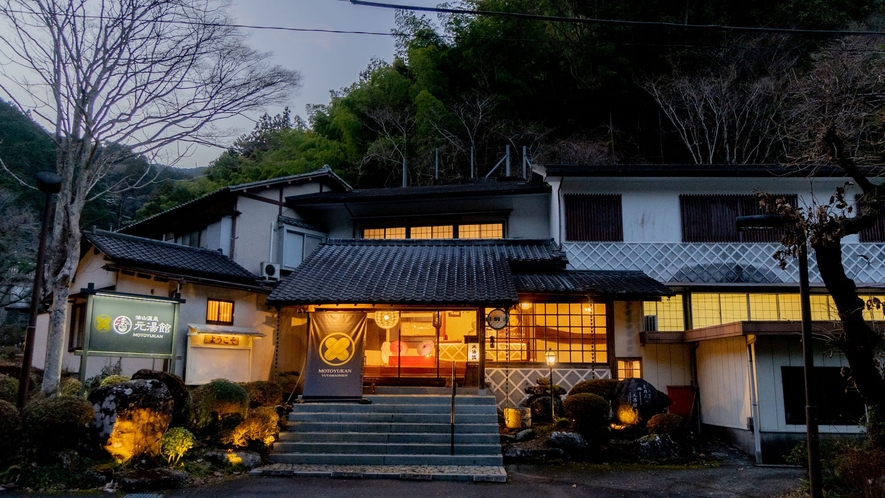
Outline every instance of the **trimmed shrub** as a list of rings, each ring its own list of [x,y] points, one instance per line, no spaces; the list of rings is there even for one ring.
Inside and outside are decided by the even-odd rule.
[[[75,449],[78,443],[86,433],[87,426],[94,416],[93,406],[84,398],[77,396],[55,396],[32,402],[27,405],[22,412],[22,420],[23,432],[29,445],[41,450],[50,450]]]
[[[590,393],[598,395],[602,397],[610,403],[613,399],[615,389],[620,381],[613,379],[592,379],[580,382],[574,385],[568,393],[569,396],[585,393]]]
[[[19,387],[19,382],[16,378],[6,375],[0,374],[0,400],[6,401],[12,403],[16,403]]]
[[[66,377],[61,379],[58,389],[58,395],[76,396],[80,396],[81,383],[78,379],[70,377]]]
[[[99,387],[113,386],[121,384],[130,380],[129,376],[125,376],[117,374],[113,374],[108,376],[101,380]]]
[[[246,447],[251,445],[259,449],[263,449],[273,443],[276,435],[279,431],[279,416],[273,407],[261,407],[249,410],[248,416],[229,433],[224,435],[222,439],[222,443],[237,447]]]
[[[16,447],[19,441],[21,429],[21,416],[16,406],[9,402],[0,400],[0,438],[4,443],[5,448],[3,452],[0,452],[0,462],[6,457],[14,456],[17,452],[11,449]]]
[[[610,419],[611,407],[609,403],[601,396],[591,393],[579,393],[579,394],[567,396],[564,402],[564,406],[567,417],[571,420],[573,429],[583,434],[587,433],[591,433],[605,426]]]
[[[236,418],[235,423],[230,424],[235,426],[247,416],[249,407],[249,395],[245,389],[235,383],[222,379],[216,379],[197,388],[192,392],[193,402],[193,426],[198,429],[206,428],[214,423],[219,423],[226,419]]]
[[[122,370],[120,362],[113,365],[106,365],[102,367],[100,373],[97,375],[86,379],[84,386],[84,394],[88,396],[90,392],[100,387],[103,380],[112,375],[120,375]]]
[[[175,427],[168,430],[161,438],[161,454],[166,457],[169,464],[173,466],[177,464],[181,457],[195,445],[195,438],[193,434],[186,429],[179,427]]]
[[[684,420],[680,415],[666,413],[655,415],[650,418],[646,425],[646,429],[649,434],[671,434],[680,429]]]
[[[282,403],[282,391],[279,385],[275,383],[267,381],[255,381],[253,382],[240,383],[239,385],[245,389],[249,395],[249,400],[250,408],[264,407],[269,406],[275,406]]]

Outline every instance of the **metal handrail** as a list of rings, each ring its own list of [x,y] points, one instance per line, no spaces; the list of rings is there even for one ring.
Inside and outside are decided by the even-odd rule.
[[[452,364],[452,375],[451,379],[452,383],[451,409],[450,416],[450,451],[451,455],[454,455],[455,447],[454,439],[455,431],[455,401],[457,384],[456,381],[456,369],[455,367],[456,363],[453,359]]]

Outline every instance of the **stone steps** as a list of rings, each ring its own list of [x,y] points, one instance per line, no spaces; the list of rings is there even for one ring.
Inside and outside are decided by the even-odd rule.
[[[404,388],[384,388],[384,394],[367,395],[368,404],[348,403],[303,403],[294,406],[285,429],[274,446],[270,459],[274,464],[283,465],[287,469],[323,466],[334,468],[345,466],[380,466],[381,474],[386,466],[430,466],[436,473],[442,468],[474,467],[493,470],[484,474],[499,475],[497,468],[503,465],[499,441],[497,409],[493,395],[459,394],[455,399],[455,421],[454,456],[451,452],[451,389],[445,394],[445,388]]]

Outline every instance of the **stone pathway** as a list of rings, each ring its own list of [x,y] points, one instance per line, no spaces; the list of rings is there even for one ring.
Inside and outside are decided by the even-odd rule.
[[[338,465],[292,464],[277,463],[256,468],[249,473],[253,476],[297,476],[349,478],[424,480],[439,480],[485,482],[496,482],[503,483],[507,481],[507,474],[504,466],[483,466],[385,465]]]

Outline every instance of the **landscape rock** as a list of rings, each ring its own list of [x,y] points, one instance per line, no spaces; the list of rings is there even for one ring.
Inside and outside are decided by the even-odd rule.
[[[559,448],[569,452],[578,451],[585,449],[587,444],[581,435],[576,433],[568,432],[555,431],[550,434],[547,442],[548,446]]]
[[[120,477],[120,488],[123,492],[132,493],[180,488],[183,485],[187,476],[186,472],[182,471],[176,471],[168,469],[159,468],[150,470],[141,470],[128,472]]]
[[[144,453],[155,456],[160,454],[160,439],[171,423],[173,410],[173,401],[168,389],[160,380],[148,380],[138,379],[111,386],[100,387],[89,394],[88,401],[93,404],[95,415],[90,425],[94,441],[117,461],[125,462]]]
[[[258,453],[250,451],[229,451],[213,450],[205,453],[204,458],[209,461],[218,465],[225,466],[238,466],[247,469],[251,469],[260,466],[262,462],[261,456]]]
[[[170,427],[186,427],[188,424],[192,407],[192,397],[183,380],[176,375],[161,371],[146,369],[141,369],[133,374],[131,378],[133,380],[141,379],[148,380],[152,379],[160,381],[166,386],[169,391],[173,401],[173,417]]]
[[[675,462],[683,460],[681,447],[667,434],[654,434],[641,437],[636,441],[639,456],[645,460],[660,462]]]
[[[535,432],[531,429],[525,429],[517,433],[515,437],[516,441],[526,441],[531,439],[535,437]]]
[[[672,403],[669,397],[655,388],[648,382],[642,379],[631,378],[622,380],[615,389],[612,407],[615,417],[619,423],[629,426],[642,424],[655,415],[663,412]]]

